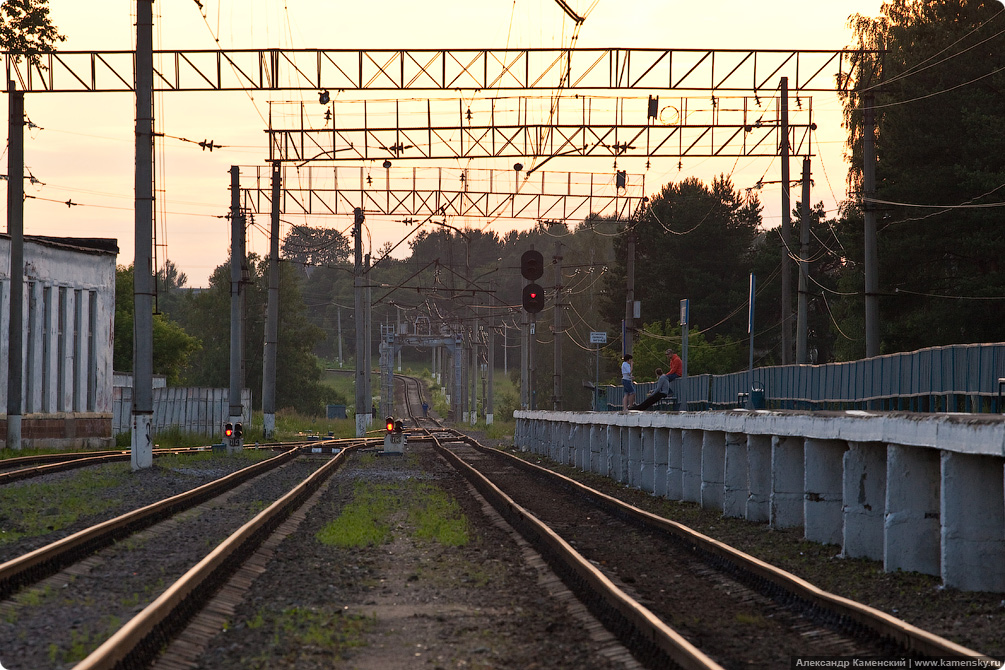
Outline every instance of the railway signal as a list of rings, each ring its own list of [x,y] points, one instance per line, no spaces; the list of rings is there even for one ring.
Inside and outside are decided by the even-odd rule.
[[[403,423],[400,419],[396,421],[393,417],[388,416],[385,421],[386,434],[384,440],[384,453],[403,453],[407,444],[407,436],[404,432]]]
[[[544,306],[544,292],[542,287],[535,283],[530,283],[524,287],[522,300],[523,308],[529,313],[534,314],[540,312]]]
[[[531,249],[522,254],[521,259],[521,275],[532,282],[540,278],[543,274],[543,268],[544,262],[543,255],[538,251]]]
[[[243,438],[243,424],[239,422],[234,425],[233,434],[235,438],[239,440]]]
[[[225,438],[229,439],[233,437],[234,433],[234,425],[229,422],[224,424],[224,428],[223,433]]]

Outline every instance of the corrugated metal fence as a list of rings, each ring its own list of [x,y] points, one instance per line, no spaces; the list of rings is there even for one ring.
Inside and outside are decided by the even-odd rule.
[[[677,380],[672,385],[680,408],[691,410],[718,409],[745,406],[750,390],[758,385],[764,389],[764,407],[774,409],[868,409],[928,412],[999,412],[1005,410],[1000,396],[1005,375],[1005,343],[945,346],[833,364],[773,366],[724,375],[699,375]],[[620,409],[622,397],[621,386],[604,387],[608,409]],[[637,384],[637,400],[641,401],[653,390],[654,382]]]
[[[229,417],[229,390],[221,388],[190,387],[153,388],[153,432],[157,432],[176,427],[183,432],[209,436],[220,436],[223,424]],[[118,386],[113,388],[113,434],[129,432],[131,428],[132,387]],[[251,389],[242,389],[243,416],[241,421],[251,427]]]

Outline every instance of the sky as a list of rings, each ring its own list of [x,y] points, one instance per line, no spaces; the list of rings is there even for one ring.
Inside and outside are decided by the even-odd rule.
[[[327,0],[159,0],[155,1],[154,49],[272,48],[320,48],[341,49],[561,47],[570,45],[574,25],[555,0],[368,0],[364,3]],[[26,94],[26,113],[32,125],[25,134],[25,161],[33,183],[26,182],[25,234],[117,238],[121,266],[133,263],[134,97],[121,93]],[[224,147],[209,153],[193,143],[167,137],[157,148],[157,258],[172,260],[194,287],[206,286],[213,269],[225,262],[229,247],[229,166],[241,165],[242,185],[268,157],[265,129],[269,106],[264,94],[175,92],[155,95],[155,131],[195,141],[210,140]],[[882,0],[831,0],[819,3],[785,0],[752,3],[747,0],[568,0],[576,12],[587,17],[578,34],[577,47],[761,49],[841,49],[853,39],[847,21],[851,14],[878,16]],[[135,39],[135,0],[49,0],[52,21],[67,38],[60,50],[132,50]],[[621,158],[617,169],[644,175],[647,192],[692,176],[708,183],[719,174],[728,174],[738,190],[780,179],[779,162],[768,158],[665,159]],[[811,203],[822,202],[830,212],[845,198],[846,173],[840,103],[834,94],[817,94],[812,99],[816,132]],[[370,252],[402,239],[410,229],[394,218],[368,217]],[[609,158],[562,158],[549,162],[547,170],[611,175],[615,169]],[[781,196],[778,184],[766,184],[758,191],[768,229],[781,223]],[[345,229],[352,221],[346,217],[283,215],[283,235],[291,224]],[[532,227],[531,220],[452,221],[450,225],[484,227],[503,235],[508,229]],[[264,255],[268,252],[267,215],[249,230],[248,250]],[[478,159],[465,167],[509,169],[512,159]],[[318,101],[312,92],[275,93],[274,101]],[[791,159],[791,178],[798,179],[802,161]],[[455,97],[447,92],[431,92],[429,98]],[[5,128],[8,110],[6,103],[0,113]],[[799,197],[798,188],[792,188],[793,204]],[[6,150],[0,168],[6,173]],[[408,254],[406,244],[395,255]],[[6,181],[0,187],[6,200]]]

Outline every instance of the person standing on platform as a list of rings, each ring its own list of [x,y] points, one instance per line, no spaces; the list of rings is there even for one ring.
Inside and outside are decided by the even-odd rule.
[[[623,409],[622,413],[627,413],[630,405],[634,404],[635,396],[635,388],[633,383],[632,364],[632,354],[624,354],[623,361],[621,368],[622,374],[622,383],[624,394],[623,405]]]

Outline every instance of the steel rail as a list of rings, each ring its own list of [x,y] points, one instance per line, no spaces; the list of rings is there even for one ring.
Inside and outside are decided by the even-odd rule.
[[[0,467],[7,467],[21,465],[40,464],[32,466],[0,473],[0,486],[10,483],[47,474],[109,462],[128,461],[131,457],[128,450],[66,454],[48,454],[29,456],[0,460]],[[190,447],[170,449],[155,449],[153,453],[154,457],[184,453],[192,453],[207,450],[211,447]]]
[[[186,492],[173,496],[87,528],[13,559],[0,564],[0,599],[6,599],[22,587],[34,583],[63,569],[77,560],[137,531],[207,500],[260,474],[292,460],[299,453],[300,447],[295,447],[277,456],[260,462]]]
[[[144,667],[161,652],[166,644],[203,605],[217,589],[270,534],[312,495],[331,474],[341,465],[353,448],[347,446],[319,469],[232,534],[151,603],[76,666],[73,670],[107,670]]]
[[[624,642],[630,644],[634,652],[663,667],[668,660],[684,670],[722,670],[722,667],[661,620],[658,616],[629,596],[549,527],[517,503],[472,466],[442,445],[440,439],[427,429],[423,429],[432,441],[437,452],[470,482],[495,509],[547,558],[550,565],[582,597],[585,590],[600,600],[603,620],[617,619],[613,632]],[[405,398],[410,417],[418,423],[408,398],[407,380]],[[467,441],[468,437],[451,429],[449,432]],[[417,384],[416,379],[398,376]]]
[[[998,662],[990,657],[919,628],[867,605],[830,593],[792,574],[685,526],[637,508],[565,476],[501,451],[483,446],[468,436],[453,430],[459,438],[481,451],[509,459],[519,467],[544,477],[550,478],[586,497],[592,499],[609,513],[645,528],[667,534],[714,563],[725,564],[737,570],[741,576],[761,590],[765,584],[793,595],[812,609],[834,613],[897,643],[907,651],[934,657],[964,657],[989,662]]]

